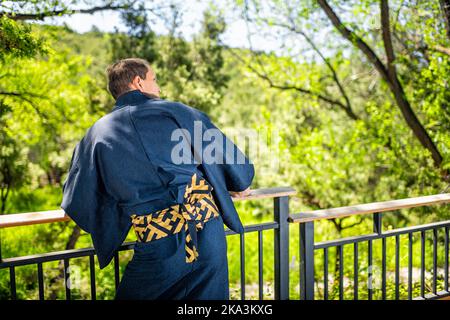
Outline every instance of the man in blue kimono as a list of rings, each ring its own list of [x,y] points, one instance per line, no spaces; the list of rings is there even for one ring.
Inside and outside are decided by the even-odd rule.
[[[211,121],[205,113],[180,103],[160,99],[155,74],[147,62],[141,59],[132,58],[119,61],[108,68],[109,90],[117,102],[111,112],[100,119],[90,128],[74,150],[68,176],[63,187],[62,208],[82,229],[91,234],[101,269],[107,266],[132,227],[137,237],[133,257],[127,266],[116,294],[116,299],[229,299],[227,248],[223,224],[239,234],[244,230],[231,198],[248,195],[254,175],[254,167],[245,156]]]

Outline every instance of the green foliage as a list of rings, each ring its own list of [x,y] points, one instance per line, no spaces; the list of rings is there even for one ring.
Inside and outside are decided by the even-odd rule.
[[[124,13],[123,18],[130,30],[127,34],[116,32],[111,38],[113,60],[129,57],[140,57],[148,60],[155,70],[159,83],[162,88],[162,96],[168,99],[179,101],[197,108],[206,112],[218,107],[229,77],[223,68],[224,64],[222,53],[223,49],[218,43],[219,37],[225,30],[225,22],[220,16],[208,11],[204,15],[201,33],[195,36],[191,43],[177,35],[179,26],[176,11],[169,27],[170,33],[166,36],[156,37],[154,31],[150,29],[145,11],[133,10]]]
[[[27,175],[26,168],[26,164],[23,160],[23,151],[14,139],[8,136],[3,130],[5,127],[5,120],[6,116],[10,110],[10,107],[0,100],[0,176],[0,214],[5,213],[7,200],[11,190],[20,187],[26,180]]]
[[[33,57],[39,53],[46,53],[47,49],[43,40],[32,33],[31,26],[29,25],[17,22],[4,16],[0,16],[0,63],[4,60],[6,56],[10,56],[14,58]]]
[[[140,10],[129,10],[122,13],[122,19],[129,30],[129,34],[123,33],[116,31],[114,35],[111,38],[111,46],[113,59],[116,60],[131,57],[139,57],[153,63],[157,58],[158,54],[156,48],[156,35],[150,28],[148,18],[144,11]]]

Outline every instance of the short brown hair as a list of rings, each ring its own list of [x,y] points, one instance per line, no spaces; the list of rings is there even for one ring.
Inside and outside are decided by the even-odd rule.
[[[118,61],[111,65],[107,68],[108,82],[108,88],[113,97],[116,99],[125,92],[130,91],[130,85],[135,77],[138,76],[143,79],[145,79],[147,73],[151,68],[149,64],[146,60],[138,58],[126,58]]]

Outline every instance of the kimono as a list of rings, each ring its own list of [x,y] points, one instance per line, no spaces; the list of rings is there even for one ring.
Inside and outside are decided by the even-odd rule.
[[[186,105],[161,99],[135,90],[119,96],[112,111],[97,121],[76,146],[73,153],[68,175],[63,187],[63,196],[61,207],[72,220],[91,236],[101,269],[107,266],[126,237],[132,225],[130,216],[143,215],[182,203],[186,187],[194,174],[206,180],[212,187],[212,194],[220,214],[219,218],[209,221],[198,234],[199,260],[187,265],[183,258],[183,245],[186,235],[182,232],[152,242],[136,243],[133,258],[127,266],[119,288],[120,298],[157,299],[211,298],[226,299],[228,295],[228,274],[226,268],[226,244],[223,225],[240,234],[244,230],[228,191],[242,191],[249,187],[254,177],[254,167],[248,158],[211,121],[205,113]],[[221,148],[213,148],[212,143],[218,143]]]

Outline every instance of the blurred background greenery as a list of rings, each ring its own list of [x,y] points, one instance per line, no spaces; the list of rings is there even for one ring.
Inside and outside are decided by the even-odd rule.
[[[111,110],[115,102],[106,90],[105,68],[117,59],[133,56],[147,59],[155,69],[164,98],[183,102],[208,113],[216,124],[227,133],[237,129],[251,129],[268,135],[273,149],[260,148],[254,161],[256,174],[252,189],[291,185],[299,193],[289,201],[292,212],[435,194],[448,191],[450,162],[450,11],[448,1],[339,1],[241,0],[221,2],[193,1],[183,5],[203,6],[199,27],[189,38],[183,36],[183,6],[181,2],[107,1],[2,1],[0,6],[0,214],[58,209],[61,201],[61,190],[75,145],[94,122]],[[3,258],[74,248],[91,247],[90,237],[71,222],[0,230]],[[104,31],[95,28],[83,34],[69,27],[44,23],[48,17],[69,17],[78,13],[93,14],[99,11],[118,13],[124,30]],[[389,213],[383,221],[385,229],[449,219],[448,205]],[[364,218],[345,218],[316,223],[316,241],[370,232],[371,221]],[[237,202],[237,208],[245,224],[273,221],[272,200]],[[247,298],[256,298],[258,278],[257,234],[247,234],[246,239],[246,270]],[[32,266],[17,268],[18,298],[37,299],[37,269]],[[60,263],[44,264],[46,299],[63,299],[64,295]],[[264,298],[273,298],[273,230],[264,233]],[[231,298],[239,298],[239,237],[229,236]],[[291,298],[298,297],[298,228],[291,225]],[[97,273],[97,299],[112,299],[114,292],[113,265]],[[71,264],[80,266],[82,282],[72,298],[90,298],[88,259],[75,259]],[[235,47],[223,37],[231,20],[240,20],[246,30],[232,36],[246,38],[247,46]],[[0,299],[9,299],[9,271],[0,269]],[[345,279],[352,279],[353,248],[344,248]],[[320,252],[317,257],[317,297],[324,296]],[[330,275],[339,268],[332,250],[330,256]],[[276,44],[271,48],[263,50],[253,46],[259,41]],[[132,252],[121,252],[122,272]],[[364,288],[367,266],[361,265],[361,293]],[[156,18],[169,31],[163,34],[154,27]],[[337,298],[337,287],[330,282],[330,296]],[[420,266],[419,254],[414,254],[414,266]],[[349,282],[345,295],[351,298],[352,286]],[[404,239],[401,248],[403,258],[407,252]],[[365,261],[366,250],[361,248],[361,261]],[[380,262],[381,254],[374,253],[374,260]],[[393,296],[393,289],[389,287],[388,298]],[[390,271],[395,261],[388,260]],[[375,253],[381,247],[374,242]],[[126,240],[134,241],[132,232]],[[415,241],[414,252],[420,250]],[[433,258],[428,250],[427,261]],[[389,260],[395,255],[388,251]]]

